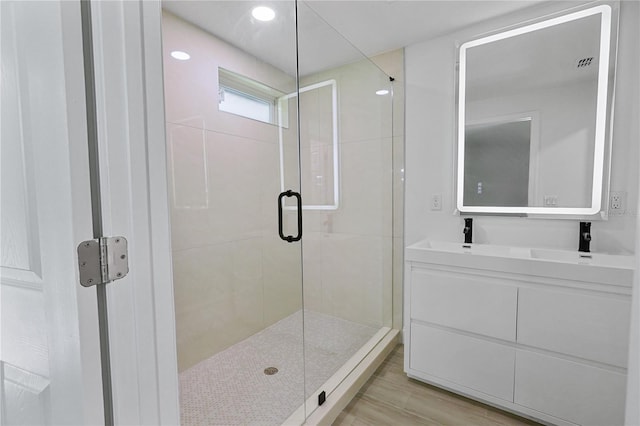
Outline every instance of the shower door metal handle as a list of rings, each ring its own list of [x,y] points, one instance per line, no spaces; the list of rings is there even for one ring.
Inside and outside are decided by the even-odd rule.
[[[295,192],[291,190],[287,190],[287,191],[280,193],[278,197],[278,217],[279,235],[281,239],[290,243],[295,242],[301,240],[302,236],[302,206],[301,197],[300,193]],[[292,196],[296,198],[297,202],[297,213],[298,231],[296,236],[285,236],[283,233],[283,212],[282,199],[285,197],[292,197]]]

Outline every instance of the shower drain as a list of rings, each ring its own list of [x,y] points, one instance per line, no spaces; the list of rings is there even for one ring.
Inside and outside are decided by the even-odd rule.
[[[264,374],[269,375],[273,375],[277,373],[278,373],[279,370],[275,367],[269,367],[264,369]]]

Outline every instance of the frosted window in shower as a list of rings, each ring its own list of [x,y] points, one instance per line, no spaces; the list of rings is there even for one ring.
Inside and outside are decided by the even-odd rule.
[[[220,87],[220,95],[219,110],[228,112],[265,122],[271,122],[272,108],[269,102],[229,88]]]
[[[276,110],[278,100],[284,93],[270,87],[258,81],[249,78],[240,74],[222,68],[218,68],[218,107],[220,111],[227,112],[271,124],[276,124],[277,117]]]

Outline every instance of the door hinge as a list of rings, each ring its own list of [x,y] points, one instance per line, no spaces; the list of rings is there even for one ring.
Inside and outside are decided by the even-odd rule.
[[[80,282],[83,287],[89,287],[99,284],[103,284],[120,279],[126,276],[129,271],[128,260],[127,239],[121,236],[115,237],[104,237],[97,239],[83,241],[77,247]]]

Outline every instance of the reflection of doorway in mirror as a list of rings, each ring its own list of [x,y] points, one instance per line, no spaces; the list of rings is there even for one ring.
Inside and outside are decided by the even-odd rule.
[[[465,139],[464,204],[470,206],[496,206],[519,207],[536,206],[537,195],[539,140],[538,112],[525,112],[471,122],[465,126]]]

